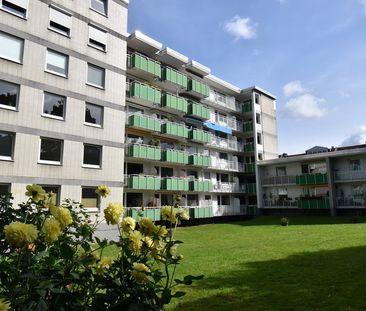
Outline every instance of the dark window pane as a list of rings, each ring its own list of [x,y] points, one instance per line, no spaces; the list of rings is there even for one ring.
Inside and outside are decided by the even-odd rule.
[[[104,88],[105,82],[105,69],[94,65],[88,64],[87,82],[90,84]]]
[[[12,156],[13,146],[14,134],[10,133],[2,132],[0,132],[0,157],[2,157],[11,158]]]
[[[100,160],[101,148],[100,146],[88,145],[84,145],[84,159],[83,163],[89,165],[91,165],[100,166]]]
[[[105,15],[107,14],[107,0],[91,0],[91,7],[95,10]]]
[[[10,192],[10,184],[0,184],[0,195],[5,194],[11,193]]]
[[[46,114],[55,115],[53,116],[63,117],[64,115],[64,109],[66,101],[65,97],[54,94],[49,93],[45,93],[44,96],[44,105],[43,112]]]
[[[95,124],[102,125],[103,111],[103,107],[91,104],[86,104],[85,117],[85,122]]]
[[[41,146],[40,157],[41,160],[48,161],[61,162],[61,156],[62,142],[58,140],[48,139],[43,138],[41,142]]]
[[[0,105],[3,105],[12,107],[16,108],[19,91],[19,85],[14,84],[3,81],[0,81]]]
[[[5,0],[3,0],[2,3],[2,8],[8,11],[24,18],[26,15],[26,9],[25,9],[14,4]]]
[[[81,204],[82,204],[84,208],[97,208],[98,206],[98,196],[95,191],[96,191],[96,188],[82,188],[82,195]]]
[[[50,21],[50,28],[62,33],[63,34],[67,35],[68,37],[70,33],[70,29],[64,26],[53,21]]]

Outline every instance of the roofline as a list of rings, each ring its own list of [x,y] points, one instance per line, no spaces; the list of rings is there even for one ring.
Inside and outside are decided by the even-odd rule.
[[[276,96],[260,87],[254,85],[254,86],[246,88],[247,89],[243,89],[242,88],[241,93],[243,93],[255,90],[264,94],[270,97],[275,100],[277,99]]]
[[[133,33],[129,34],[128,38],[126,39],[130,40],[134,38],[135,38],[142,41],[148,45],[158,50],[160,50],[163,48],[163,44],[156,40],[146,35],[140,31],[139,30],[135,30]],[[128,46],[128,41],[127,44]]]

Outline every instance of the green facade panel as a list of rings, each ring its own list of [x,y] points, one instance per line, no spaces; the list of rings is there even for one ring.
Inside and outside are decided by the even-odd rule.
[[[188,111],[188,101],[185,99],[184,98],[173,95],[172,94],[164,93],[161,99],[161,107],[165,107],[173,109],[184,112],[186,114]]]
[[[188,164],[188,158],[189,154],[187,152],[176,150],[169,149],[167,150],[162,151],[162,161],[170,162],[173,163],[184,164],[184,165]]]
[[[296,178],[296,184],[301,185],[308,185],[323,184],[327,184],[328,182],[327,174],[325,172],[324,174],[320,173],[317,173],[313,174],[307,174],[297,175]]]
[[[253,111],[252,105],[252,101],[250,100],[251,101],[247,101],[243,103],[242,108],[242,112],[244,113],[248,113]]]
[[[193,180],[195,181],[189,181],[189,189],[190,191],[203,192],[211,192],[212,190],[212,182],[208,180],[200,181]]]
[[[193,218],[197,219],[198,218],[208,218],[213,217],[213,211],[212,207],[197,207],[195,208],[191,208],[190,211],[190,217]]]
[[[202,155],[198,155],[194,154],[196,155],[189,155],[189,164],[192,165],[199,166],[203,166],[207,167],[211,166],[211,157],[209,156]]]
[[[133,144],[128,147],[128,156],[131,157],[146,159],[160,161],[161,159],[161,149],[156,147],[139,144]]]
[[[141,70],[152,74],[160,78],[161,76],[161,67],[160,63],[152,59],[140,54],[131,54],[130,63],[130,67],[133,69],[137,70]]]
[[[129,126],[134,127],[140,128],[152,131],[160,132],[161,130],[161,120],[157,119],[147,116],[136,114],[137,115],[132,115],[128,118],[128,122]]]
[[[197,142],[206,143],[211,143],[212,139],[212,134],[208,132],[202,130],[196,129],[194,129],[189,132],[189,139]]]
[[[207,106],[193,102],[190,102],[188,106],[188,115],[202,119],[208,120],[209,119],[210,119],[211,114],[210,110]]]
[[[188,85],[187,90],[189,91],[203,95],[204,97],[208,97],[210,93],[210,90],[208,86],[200,82],[195,80],[189,79],[188,81]]]
[[[164,177],[166,178],[162,178],[161,188],[162,190],[181,191],[188,191],[189,189],[189,183],[188,179],[180,178],[176,178]]]
[[[245,170],[243,170],[247,173],[255,173],[255,163],[246,163],[245,166]]]
[[[141,214],[141,217],[147,217],[154,221],[158,221],[161,219],[160,214],[161,216],[161,212],[160,208],[145,208],[144,210],[140,209],[129,209],[127,213],[128,216],[133,218],[137,221]]]
[[[161,133],[173,136],[176,136],[184,138],[188,138],[188,128],[183,125],[175,123],[170,122],[166,122],[168,123],[162,124],[161,129]]]
[[[243,127],[243,132],[252,132],[253,130],[253,122],[251,121],[247,121],[249,122],[244,122]]]
[[[256,192],[256,183],[248,183],[246,186],[247,193],[251,194],[255,194]]]
[[[300,199],[298,202],[298,208],[307,209],[329,209],[330,207],[329,199],[327,198],[323,198],[315,199],[317,198],[314,198],[310,199]]]
[[[153,103],[160,104],[161,100],[161,92],[160,90],[141,83],[135,81],[131,83],[130,88],[130,95],[131,97],[140,98]]]
[[[246,152],[254,152],[254,143],[246,143],[245,145],[244,143],[244,147],[243,151]]]
[[[128,188],[138,190],[160,190],[161,186],[161,178],[159,177],[149,176],[145,176],[133,175],[128,177]]]
[[[186,75],[177,71],[173,69],[168,67],[164,67],[163,69],[162,67],[162,73],[161,77],[162,81],[168,81],[178,85],[186,89],[187,89],[188,83],[188,79]]]

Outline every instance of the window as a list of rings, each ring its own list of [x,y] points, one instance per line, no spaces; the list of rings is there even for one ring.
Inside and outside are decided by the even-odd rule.
[[[360,171],[361,169],[361,160],[359,159],[354,159],[356,160],[351,160],[349,161],[350,165],[350,170],[353,171]]]
[[[2,0],[0,6],[1,4],[1,9],[8,12],[23,18],[27,17],[26,16],[28,1],[26,0]]]
[[[263,153],[258,153],[258,160],[261,160],[259,161],[263,160]]]
[[[99,207],[100,203],[99,197],[95,192],[97,188],[93,187],[82,187],[82,193],[81,204],[82,204],[84,208],[92,212],[93,211],[99,211]]]
[[[3,81],[0,80],[0,108],[4,108],[11,109],[15,110],[17,108],[19,96],[19,91],[20,87],[19,85]]]
[[[257,124],[261,124],[261,117],[259,113],[256,113],[256,122]]]
[[[103,107],[101,106],[96,105],[88,103],[86,103],[85,112],[85,123],[92,125],[94,125],[100,127],[103,125]]]
[[[61,164],[62,158],[62,152],[63,142],[60,140],[48,138],[41,138],[40,153],[39,163],[50,164]]]
[[[64,118],[66,101],[66,97],[50,93],[45,92],[44,95],[43,111],[43,115],[50,116],[54,118],[61,119],[63,120]]]
[[[91,64],[88,64],[87,80],[87,84],[101,88],[104,88],[105,86],[105,69]]]
[[[90,5],[91,9],[92,9],[104,15],[107,15],[107,0],[91,0],[91,4]]]
[[[55,51],[47,49],[47,58],[46,71],[54,73],[62,76],[67,77],[68,73],[68,60],[69,60],[67,55],[59,53]]]
[[[107,32],[103,30],[92,25],[89,25],[89,40],[88,44],[93,47],[100,50],[105,51],[106,51],[107,41]]]
[[[255,104],[260,104],[260,98],[259,94],[255,93]]]
[[[262,142],[262,137],[261,133],[257,133],[257,144],[260,144],[261,146]]]
[[[71,29],[72,19],[71,15],[67,13],[56,8],[50,7],[49,29],[69,37],[71,32]]]
[[[286,167],[277,167],[276,170],[276,176],[285,176],[287,175],[286,171]]]
[[[13,158],[14,145],[15,135],[14,133],[4,132],[0,132],[0,160],[12,160]]]
[[[102,148],[101,146],[84,144],[84,149],[83,166],[85,167],[96,168],[100,168],[101,166],[101,160]]]
[[[3,195],[5,195],[11,192],[10,186],[12,185],[8,184],[0,184],[0,196]]]
[[[41,185],[43,189],[44,189],[46,193],[50,193],[51,192],[55,194],[55,199],[52,203],[56,205],[59,205],[60,203],[60,186],[56,185]]]
[[[3,32],[0,32],[0,58],[2,58],[19,63],[22,63],[23,58],[23,54],[24,40],[20,38],[16,37],[13,36]]]

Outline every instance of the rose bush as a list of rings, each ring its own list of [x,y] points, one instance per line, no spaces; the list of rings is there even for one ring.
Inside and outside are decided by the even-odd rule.
[[[96,238],[95,232],[101,220],[92,220],[80,204],[70,200],[64,201],[61,206],[56,206],[54,193],[46,193],[39,185],[28,185],[26,194],[30,200],[13,209],[10,196],[0,196],[0,310],[160,310],[174,298],[183,296],[184,292],[175,290],[178,284],[191,284],[193,280],[204,277],[186,276],[182,281],[174,278],[175,271],[183,256],[178,253],[177,246],[182,242],[174,239],[175,228],[181,221],[189,219],[187,211],[179,207],[179,196],[173,206],[162,208],[162,219],[165,219],[165,225],[156,225],[151,219],[140,217],[136,220],[130,217],[123,217],[125,210],[120,203],[110,203],[104,211],[105,221],[110,225],[117,226],[119,234],[118,241]],[[105,197],[110,194],[110,189],[104,185],[98,188],[97,194]],[[103,255],[107,248],[117,255],[108,258]]]

